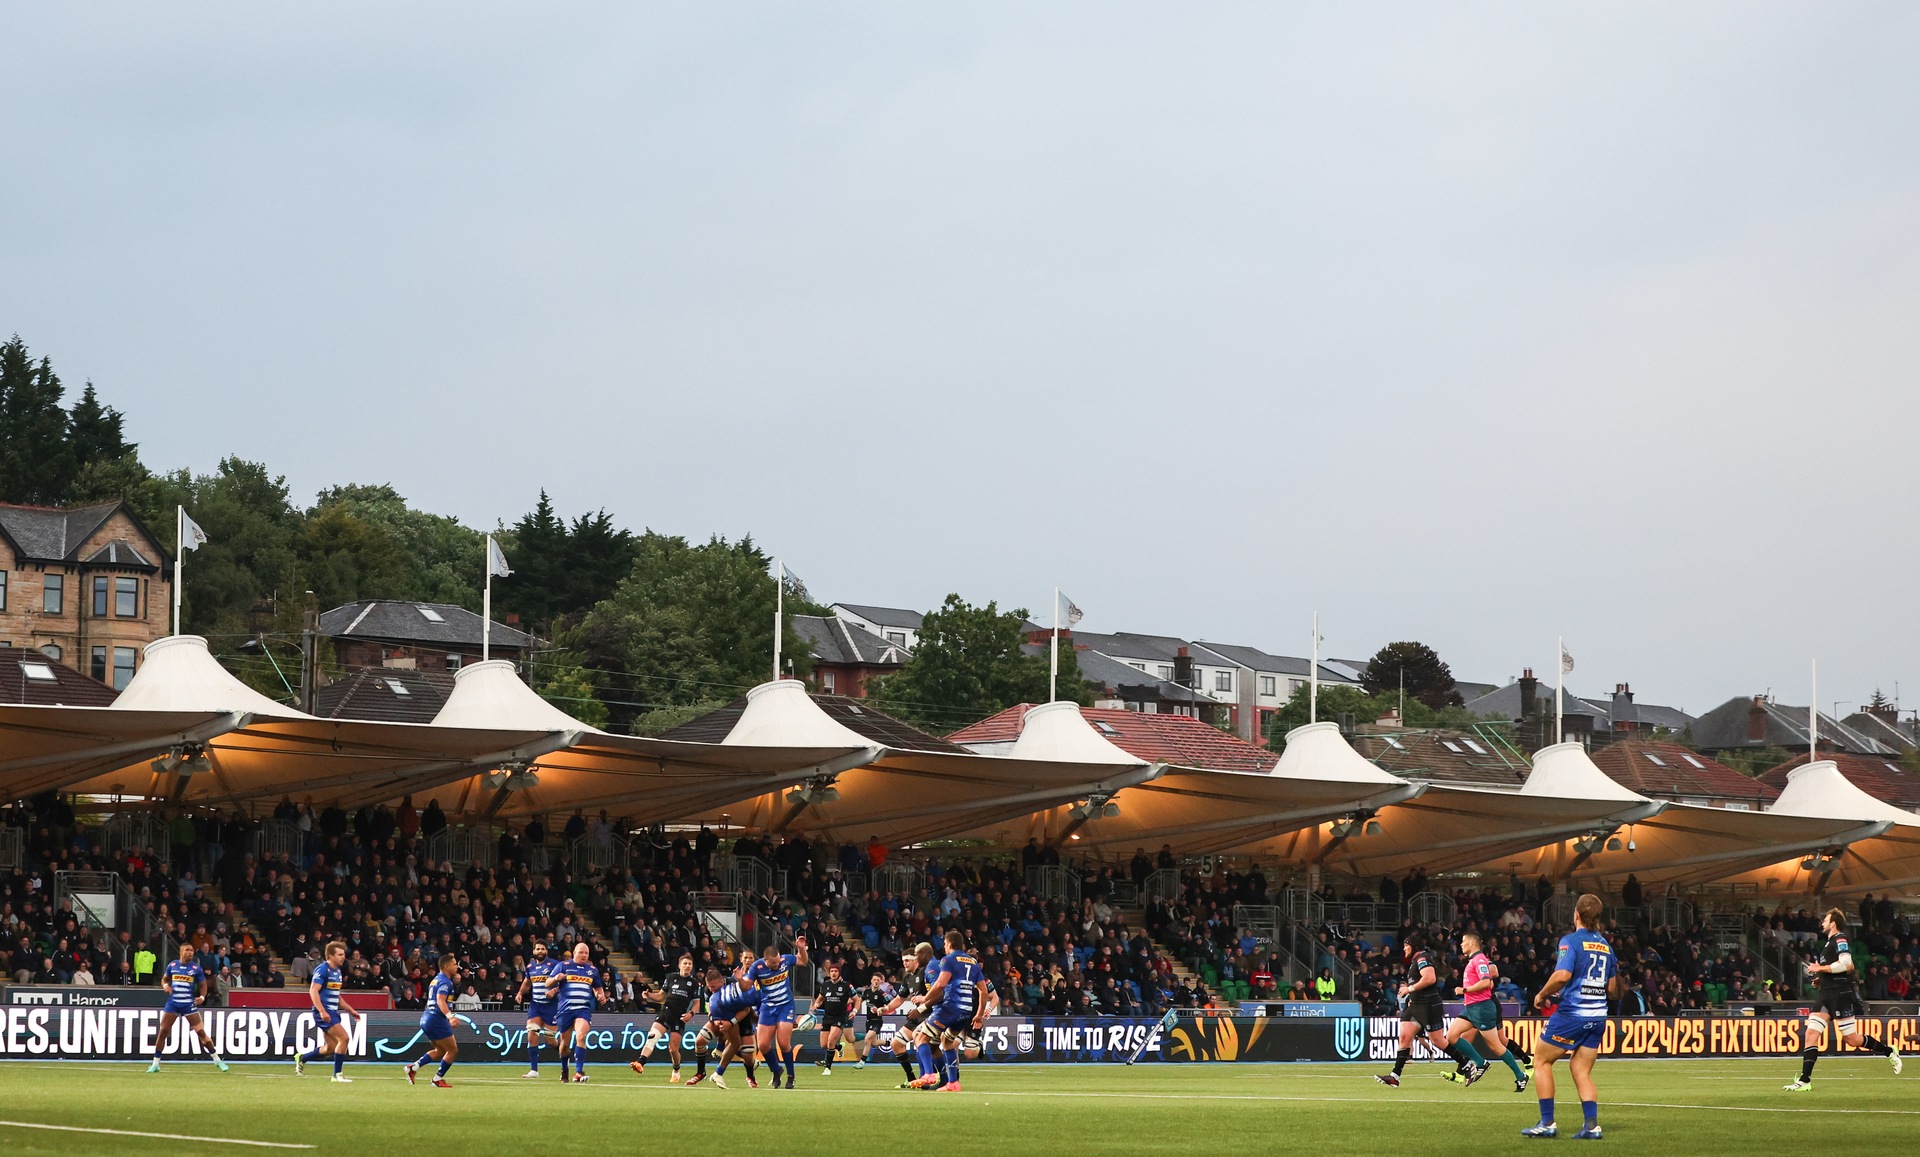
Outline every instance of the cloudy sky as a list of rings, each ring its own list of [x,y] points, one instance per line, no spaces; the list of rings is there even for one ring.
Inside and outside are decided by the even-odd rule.
[[[1,6],[0,324],[124,410],[150,464],[208,469],[228,452],[269,462],[304,500],[327,483],[389,481],[418,504],[483,526],[517,518],[543,486],[569,514],[603,506],[637,529],[756,536],[828,599],[928,607],[950,592],[1043,610],[1055,582],[1087,609],[1086,628],[1173,633],[1302,653],[1317,609],[1333,654],[1361,656],[1395,638],[1430,641],[1464,678],[1502,682],[1567,638],[1587,694],[1629,679],[1642,699],[1696,710],[1762,689],[1804,704],[1809,657],[1819,657],[1824,704],[1902,685],[1920,706],[1920,618],[1912,614],[1920,292],[1920,8],[1898,4],[921,5],[435,6],[69,6]]]

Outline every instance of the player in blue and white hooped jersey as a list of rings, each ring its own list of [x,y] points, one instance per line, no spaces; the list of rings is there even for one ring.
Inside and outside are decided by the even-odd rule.
[[[527,1007],[526,1032],[530,1068],[524,1077],[537,1079],[542,1036],[547,1037],[561,1054],[563,1076],[566,1066],[558,1028],[558,976],[562,963],[550,957],[548,947],[543,941],[533,944],[533,959],[527,966],[517,998]]]
[[[938,965],[938,972],[922,1002],[930,1011],[917,1030],[923,1047],[941,1049],[937,1073],[931,1078],[923,1077],[916,1087],[934,1087],[951,1092],[961,1092],[959,1080],[960,1050],[962,1039],[981,1028],[986,1010],[987,989],[984,971],[977,958],[966,950],[964,934],[955,929],[947,933],[945,939],[947,952]],[[940,1082],[936,1086],[925,1083],[931,1080]]]
[[[774,1087],[780,1087],[781,1067],[784,1062],[786,1073],[785,1088],[794,1089],[795,1051],[792,1041],[795,1017],[793,980],[796,968],[810,966],[806,937],[795,937],[795,954],[781,954],[776,945],[768,944],[761,958],[746,964],[739,975],[759,990],[757,1046],[761,1059],[772,1071]]]
[[[696,1042],[696,1049],[718,1040],[722,1050],[711,1080],[716,1087],[726,1090],[725,1071],[735,1058],[743,1056],[746,1046],[741,1030],[741,1021],[752,1013],[759,999],[757,990],[736,977],[730,978],[718,968],[709,968],[706,978],[708,1022]],[[708,1078],[701,1072],[689,1082],[690,1086]]]
[[[450,1088],[446,1076],[457,1055],[458,1047],[454,1036],[452,1003],[459,979],[458,959],[449,951],[440,957],[438,970],[427,994],[427,1006],[419,1019],[420,1030],[430,1044],[429,1050],[415,1061],[406,1065],[403,1070],[410,1083],[417,1083],[417,1072],[432,1060],[440,1062],[432,1085],[441,1088]]]
[[[312,1050],[296,1058],[296,1075],[302,1075],[307,1063],[331,1054],[334,1069],[332,1079],[336,1083],[352,1083],[343,1073],[344,1060],[348,1046],[348,1031],[344,1016],[357,1013],[343,998],[344,973],[343,968],[346,958],[346,944],[335,939],[326,945],[323,962],[314,968],[309,993],[314,1013],[314,1027],[321,1035],[321,1043]]]
[[[558,972],[558,1026],[563,1042],[571,1042],[575,1081],[586,1081],[585,1064],[587,1036],[597,1001],[605,999],[600,972],[590,961],[590,949],[583,940],[575,945],[571,960],[562,965]],[[563,1081],[565,1060],[563,1053]]]
[[[156,1073],[160,1071],[160,1057],[176,1019],[185,1018],[190,1029],[197,1034],[202,1044],[222,1072],[230,1071],[211,1038],[204,1028],[201,1010],[209,983],[204,971],[194,959],[193,944],[182,943],[177,961],[170,961],[160,973],[159,983],[168,996],[161,1015],[156,1036],[154,1056],[147,1072]]]
[[[1575,904],[1575,930],[1561,938],[1555,968],[1534,1000],[1535,1007],[1550,1013],[1534,1052],[1534,1081],[1540,1107],[1540,1123],[1522,1131],[1522,1136],[1549,1139],[1557,1136],[1554,1107],[1555,1084],[1553,1066],[1562,1056],[1570,1056],[1570,1071],[1582,1102],[1583,1127],[1574,1139],[1601,1140],[1602,1134],[1598,1121],[1597,1090],[1591,1075],[1607,1025],[1609,996],[1618,996],[1623,988],[1612,947],[1599,928],[1603,905],[1599,896],[1584,893]]]

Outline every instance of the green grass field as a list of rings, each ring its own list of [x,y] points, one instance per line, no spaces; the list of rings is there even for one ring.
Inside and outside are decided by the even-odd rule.
[[[0,1155],[277,1152],[450,1154],[770,1151],[781,1154],[929,1151],[967,1155],[1139,1153],[1233,1155],[1293,1148],[1321,1155],[1536,1151],[1542,1144],[1516,1135],[1537,1116],[1533,1093],[1515,1094],[1498,1071],[1470,1090],[1440,1080],[1441,1064],[1414,1065],[1398,1091],[1374,1083],[1371,1065],[974,1066],[960,1095],[898,1091],[898,1067],[840,1068],[828,1079],[809,1066],[795,1091],[750,1090],[734,1071],[730,1090],[668,1086],[665,1065],[641,1076],[604,1064],[586,1086],[524,1080],[513,1065],[456,1066],[451,1090],[408,1085],[397,1065],[350,1064],[353,1085],[334,1085],[322,1066],[297,1079],[286,1065],[237,1065],[224,1076],[205,1063],[174,1063],[152,1076],[140,1064],[0,1063]],[[1813,1094],[1785,1095],[1779,1088],[1797,1073],[1793,1061],[1603,1061],[1598,1068],[1608,1145],[1646,1153],[1831,1153],[1878,1144],[1909,1152],[1920,1133],[1920,1074],[1898,1078],[1878,1059],[1823,1060]],[[1562,1065],[1561,1146],[1578,1126],[1580,1112]],[[29,1124],[190,1135],[177,1139],[27,1128]],[[313,1147],[294,1150],[211,1142],[213,1138]]]

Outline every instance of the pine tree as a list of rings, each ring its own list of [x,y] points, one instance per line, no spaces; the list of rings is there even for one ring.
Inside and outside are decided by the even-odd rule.
[[[35,364],[18,335],[0,347],[0,442],[7,450],[0,458],[0,501],[38,505],[55,505],[64,500],[78,470],[68,439],[68,415],[60,404],[64,389],[46,357]]]
[[[94,385],[89,380],[84,387],[82,396],[73,406],[67,422],[67,439],[76,477],[91,463],[115,461],[137,450],[137,445],[126,442],[123,429],[124,417],[119,411],[98,401]]]

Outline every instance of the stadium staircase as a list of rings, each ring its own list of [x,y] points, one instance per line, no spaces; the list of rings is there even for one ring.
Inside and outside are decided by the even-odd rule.
[[[616,950],[612,947],[612,940],[600,927],[594,919],[583,910],[576,909],[575,917],[581,929],[595,942],[607,947],[608,961],[619,974],[633,981],[638,989],[643,974],[636,959],[624,949]],[[646,978],[653,981],[660,978]]]
[[[1220,996],[1220,987],[1217,975],[1211,980],[1196,972],[1180,959],[1165,945],[1147,931],[1143,906],[1136,904],[1124,904],[1116,903],[1112,905],[1115,914],[1123,921],[1129,932],[1136,929],[1146,932],[1156,954],[1169,962],[1176,984],[1183,983],[1190,987],[1203,986],[1210,995]]]
[[[212,884],[202,884],[199,891],[214,904],[228,925],[230,938],[237,939],[243,932],[251,934],[256,944],[271,962],[273,968],[285,977],[289,975],[288,962],[279,958],[276,952],[260,929],[251,922],[238,907],[227,904],[219,887]]]

